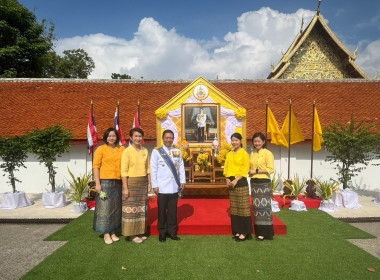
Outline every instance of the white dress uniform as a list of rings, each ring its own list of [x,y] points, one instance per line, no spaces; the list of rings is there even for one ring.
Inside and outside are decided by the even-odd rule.
[[[170,194],[177,193],[179,188],[174,177],[170,168],[160,154],[158,150],[154,149],[151,156],[151,164],[150,162],[151,173],[152,189],[159,187],[159,193],[166,194]],[[163,148],[169,156],[177,169],[179,176],[181,185],[186,183],[186,178],[185,174],[184,163],[182,158],[181,151],[173,146],[169,148],[164,145]]]

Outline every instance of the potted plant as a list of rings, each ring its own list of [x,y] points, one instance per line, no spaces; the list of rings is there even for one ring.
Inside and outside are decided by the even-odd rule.
[[[65,192],[55,192],[55,183],[56,167],[53,165],[56,160],[56,158],[62,156],[63,153],[68,152],[71,146],[70,141],[73,135],[69,128],[62,127],[60,123],[53,126],[48,126],[42,130],[38,129],[34,129],[32,132],[28,132],[28,144],[30,151],[36,155],[39,162],[44,164],[48,168],[49,181],[51,188],[51,192],[43,192],[42,201],[46,209],[47,208],[54,208],[66,206]]]
[[[365,169],[371,160],[375,157],[374,153],[378,147],[380,140],[380,136],[376,128],[376,124],[366,124],[364,120],[360,122],[355,121],[353,113],[352,112],[351,119],[346,125],[338,122],[334,122],[330,125],[325,127],[323,134],[327,151],[332,153],[326,157],[326,161],[331,161],[337,164],[336,165],[338,180],[343,185],[343,190],[341,193],[342,201],[342,205],[347,208],[357,209],[362,207],[358,202],[358,194],[348,188],[353,187],[350,183],[351,179]]]
[[[274,198],[274,193],[277,189],[278,187],[281,183],[281,179],[282,173],[276,178],[276,172],[274,172],[273,177],[271,181],[272,197],[271,204],[272,212],[279,212],[280,210],[278,201],[276,201],[272,198]]]
[[[320,206],[318,209],[327,212],[333,212],[337,211],[335,209],[334,202],[332,199],[334,191],[338,192],[338,182],[334,181],[324,180],[325,181],[318,180],[316,183],[316,190],[318,194],[322,199]]]
[[[87,211],[88,207],[87,208],[87,203],[82,201],[84,194],[87,190],[90,182],[91,182],[92,178],[92,172],[88,173],[87,175],[85,174],[81,177],[75,177],[68,167],[69,176],[70,175],[72,179],[73,180],[69,181],[68,182],[71,188],[70,191],[72,191],[71,195],[75,202],[74,205],[72,212],[77,213],[83,213]]]
[[[25,136],[21,137],[17,136],[12,137],[8,136],[3,136],[5,137],[0,137],[0,156],[4,162],[0,166],[4,171],[6,173],[8,173],[8,182],[12,187],[12,192],[7,192],[3,194],[2,199],[2,203],[0,206],[0,208],[5,209],[13,209],[28,206],[34,203],[30,202],[25,193],[16,190],[16,182],[22,182],[15,177],[15,171],[18,171],[20,167],[25,167],[24,163],[27,157],[27,149]],[[7,174],[2,174],[4,176]]]
[[[306,184],[306,180],[304,179],[301,180],[297,175],[295,175],[293,180],[286,180],[284,183],[285,187],[291,191],[291,195],[295,195],[295,200],[292,200],[291,203],[289,210],[300,211],[307,211],[305,203],[303,201],[299,201],[299,197],[304,191]],[[285,199],[286,195],[284,195],[284,205],[285,203]]]

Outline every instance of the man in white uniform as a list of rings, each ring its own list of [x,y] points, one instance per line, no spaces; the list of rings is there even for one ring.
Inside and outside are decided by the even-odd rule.
[[[202,108],[200,108],[200,113],[198,114],[196,119],[198,128],[198,142],[204,142],[205,138],[204,136],[204,132],[206,124],[207,115],[204,113]]]
[[[151,175],[152,187],[158,197],[158,220],[159,242],[166,242],[166,234],[173,240],[181,240],[176,234],[177,230],[177,214],[178,192],[184,189],[186,180],[184,165],[180,150],[172,146],[174,138],[174,133],[170,130],[165,130],[163,133],[163,142],[164,144],[162,148],[167,157],[167,160],[162,156],[159,150],[154,149],[151,156],[151,162],[150,166],[151,170]],[[167,163],[168,160],[171,160],[179,181],[178,184],[172,170]]]

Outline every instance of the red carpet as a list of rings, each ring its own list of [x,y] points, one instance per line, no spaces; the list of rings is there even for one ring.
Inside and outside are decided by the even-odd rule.
[[[207,199],[201,198],[193,199],[185,198],[178,201],[178,220],[179,228],[178,235],[228,235],[232,234],[231,230],[230,213],[230,206],[229,199]],[[150,235],[158,235],[157,224],[157,218],[158,214],[157,207],[157,202],[155,198],[150,198],[148,224],[150,228]],[[285,235],[287,230],[285,224],[274,215],[273,215],[275,235]]]
[[[308,208],[318,208],[322,199],[320,198],[313,199],[309,198],[306,198],[302,195],[303,196],[299,196],[299,200],[304,202],[307,209]],[[279,207],[282,208],[282,207],[289,208],[290,206],[290,204],[293,199],[290,199],[286,198],[285,200],[285,204],[284,206],[284,201],[282,196],[278,195],[274,195],[274,200],[278,202],[279,203]]]

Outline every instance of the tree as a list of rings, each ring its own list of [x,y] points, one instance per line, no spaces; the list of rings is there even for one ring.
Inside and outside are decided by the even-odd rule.
[[[67,50],[63,51],[64,56],[62,57],[57,66],[58,74],[60,77],[67,78],[77,78],[86,79],[91,73],[95,67],[95,64],[91,57],[89,57],[87,53],[82,49],[75,49],[71,50]]]
[[[9,183],[11,184],[14,194],[16,191],[16,182],[22,182],[16,178],[14,173],[19,170],[20,167],[25,167],[24,163],[27,158],[27,148],[25,136],[23,137],[16,136],[12,137],[8,136],[3,136],[5,137],[0,137],[0,156],[4,162],[0,166],[8,175]]]
[[[38,129],[34,129],[32,133],[28,132],[27,134],[28,138],[28,144],[30,151],[37,155],[37,157],[40,163],[44,163],[48,170],[49,178],[49,182],[52,188],[52,192],[55,192],[55,182],[56,168],[53,164],[56,160],[56,158],[61,156],[63,153],[68,152],[71,146],[70,141],[73,135],[69,128],[64,128],[60,125],[62,124],[58,124],[54,126],[48,126],[42,130]]]
[[[0,77],[44,77],[44,69],[45,55],[52,49],[54,38],[53,33],[55,24],[51,23],[49,28],[44,19],[41,24],[37,22],[36,16],[16,0],[0,0]]]
[[[111,79],[131,79],[131,76],[126,74],[112,73],[111,75]]]
[[[379,142],[379,135],[376,129],[375,124],[367,125],[362,121],[358,124],[354,119],[354,115],[352,114],[350,122],[346,125],[334,121],[333,124],[325,127],[323,134],[326,148],[331,154],[326,157],[326,161],[331,161],[336,163],[337,175],[339,176],[338,180],[342,183],[344,189],[348,188],[348,182],[368,165],[374,156],[373,152],[375,151]],[[363,164],[364,166],[357,166],[357,164]]]

